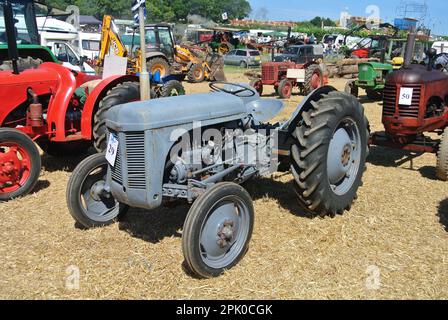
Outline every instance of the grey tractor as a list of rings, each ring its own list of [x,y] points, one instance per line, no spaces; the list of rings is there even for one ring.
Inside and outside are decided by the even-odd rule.
[[[211,93],[165,98],[113,106],[107,113],[108,145],[105,153],[92,155],[79,164],[71,176],[67,188],[67,204],[72,217],[86,228],[105,226],[116,221],[131,207],[149,210],[184,200],[191,204],[182,231],[182,247],[186,265],[195,276],[206,278],[218,276],[238,263],[247,251],[254,224],[254,209],[250,195],[240,184],[256,177],[269,176],[275,171],[285,172],[291,170],[295,181],[294,186],[299,203],[308,214],[333,216],[349,210],[361,185],[367,153],[367,123],[362,105],[353,97],[328,86],[317,89],[305,98],[288,120],[280,123],[270,123],[284,108],[283,101],[271,99],[261,99],[255,89],[247,85],[215,82],[210,84]]]

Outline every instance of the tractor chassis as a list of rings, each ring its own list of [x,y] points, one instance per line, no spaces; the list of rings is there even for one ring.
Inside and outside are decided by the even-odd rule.
[[[404,150],[413,152],[426,153],[437,153],[438,148],[440,141],[438,140],[434,140],[426,136],[421,135],[411,142],[407,143],[401,143],[397,141],[392,140],[385,132],[376,132],[371,134],[369,141],[369,145],[373,145],[391,148]]]

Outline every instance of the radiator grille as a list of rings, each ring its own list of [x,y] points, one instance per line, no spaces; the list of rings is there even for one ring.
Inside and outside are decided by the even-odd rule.
[[[402,87],[413,88],[413,92],[412,103],[410,106],[404,105],[398,105],[398,114],[400,117],[413,118],[418,118],[419,112],[419,106],[421,95],[421,85],[402,85]],[[395,85],[386,84],[384,91],[383,116],[390,117],[395,115],[396,107],[396,101],[398,104],[399,98],[399,91]]]
[[[262,79],[265,80],[276,80],[275,73],[275,67],[271,65],[266,65],[262,66]]]
[[[111,176],[113,180],[121,184],[123,183],[122,174],[122,167],[120,153],[120,144],[118,147],[117,154],[115,162],[115,165],[112,167],[111,165]],[[118,136],[116,133],[112,132],[109,134],[112,134],[118,141]]]
[[[128,177],[128,187],[136,189],[146,189],[145,161],[145,145],[144,132],[137,132],[133,133],[125,133],[126,151],[126,162]]]

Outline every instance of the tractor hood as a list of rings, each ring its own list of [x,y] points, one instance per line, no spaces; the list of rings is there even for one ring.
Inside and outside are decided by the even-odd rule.
[[[405,84],[409,85],[414,84],[419,85],[431,82],[439,81],[448,80],[448,75],[438,70],[434,70],[428,71],[426,66],[414,64],[408,67],[404,67],[401,69],[391,73],[387,76],[386,81],[387,84]]]
[[[246,108],[242,99],[230,94],[218,92],[213,93],[186,95],[135,102],[115,106],[108,111],[107,116],[107,126],[112,129],[119,131],[143,131],[147,130],[181,125],[194,122],[201,121],[203,126],[208,125],[241,119],[247,116]]]

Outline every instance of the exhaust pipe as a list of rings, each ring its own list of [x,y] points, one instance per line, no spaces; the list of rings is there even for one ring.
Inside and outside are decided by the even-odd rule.
[[[411,65],[413,57],[414,49],[416,38],[416,33],[412,32],[411,31],[408,35],[407,40],[405,51],[404,62],[404,67],[407,68]]]

